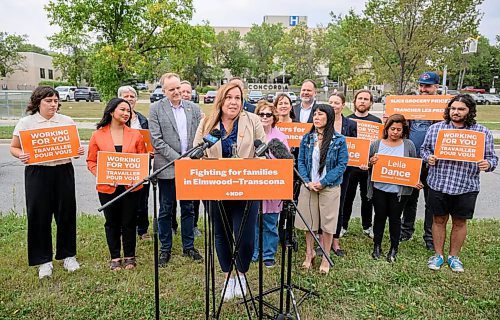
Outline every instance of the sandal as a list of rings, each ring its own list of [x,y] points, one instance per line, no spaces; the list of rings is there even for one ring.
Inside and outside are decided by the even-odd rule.
[[[119,260],[111,260],[110,265],[110,269],[113,271],[117,271],[122,269],[122,264],[121,259]]]
[[[135,268],[136,266],[136,258],[134,257],[130,257],[132,258],[124,258],[123,266],[125,270],[130,270]]]

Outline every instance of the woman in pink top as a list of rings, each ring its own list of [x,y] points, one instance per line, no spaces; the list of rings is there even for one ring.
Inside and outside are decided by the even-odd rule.
[[[275,264],[275,255],[277,248],[279,237],[277,223],[282,207],[282,200],[262,200],[263,224],[263,259],[265,267],[272,268]],[[275,127],[275,125],[278,121],[278,114],[275,106],[267,101],[260,101],[257,106],[255,113],[259,116],[265,132],[267,141],[276,138],[285,144],[288,149],[289,149],[285,134]],[[258,237],[259,231],[259,225],[256,223],[255,245],[252,260],[257,262],[259,255]]]

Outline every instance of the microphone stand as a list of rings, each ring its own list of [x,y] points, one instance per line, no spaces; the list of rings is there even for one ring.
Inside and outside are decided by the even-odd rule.
[[[164,165],[164,166],[156,170],[139,182],[135,184],[118,196],[97,209],[100,212],[120,199],[121,199],[144,183],[150,181],[153,186],[153,199],[154,203],[153,222],[154,253],[154,278],[155,308],[155,319],[160,320],[159,286],[158,244],[158,234],[157,211],[157,190],[158,174],[174,164],[175,161],[186,157],[195,156],[199,156],[201,152],[197,151],[199,150],[203,151],[204,143],[202,143],[188,150],[177,158]]]

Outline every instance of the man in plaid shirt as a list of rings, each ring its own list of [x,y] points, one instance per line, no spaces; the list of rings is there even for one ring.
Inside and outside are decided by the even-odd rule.
[[[479,178],[480,171],[491,172],[497,167],[498,159],[495,153],[492,133],[485,127],[476,123],[475,119],[476,113],[476,103],[470,95],[460,94],[450,100],[444,114],[444,121],[432,125],[428,131],[421,149],[421,154],[423,161],[427,162],[429,166],[427,181],[430,188],[428,198],[428,205],[433,217],[432,233],[435,250],[435,255],[428,260],[428,267],[433,270],[439,270],[444,263],[443,256],[447,222],[451,214],[452,220],[452,228],[450,238],[450,249],[447,261],[452,271],[459,272],[464,272],[463,265],[458,256],[467,234],[466,224],[468,219],[472,218],[480,185]],[[434,149],[438,133],[442,129],[466,129],[485,133],[485,152],[484,159],[478,162],[470,162],[446,160],[438,160],[434,154]]]

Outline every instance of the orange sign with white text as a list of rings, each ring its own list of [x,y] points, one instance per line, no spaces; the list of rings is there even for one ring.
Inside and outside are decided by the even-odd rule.
[[[389,116],[393,114],[401,114],[408,120],[443,120],[443,114],[448,102],[453,97],[450,95],[402,95],[400,96],[387,96],[386,99],[385,113]]]
[[[369,141],[374,141],[382,138],[383,134],[384,125],[383,124],[371,121],[353,119],[351,119],[356,121],[357,123],[357,138],[371,140]]]
[[[438,133],[434,150],[434,154],[438,159],[471,162],[478,162],[484,159],[485,147],[485,133],[471,130],[455,129],[441,129]]]
[[[310,131],[313,124],[311,123],[299,123],[301,122],[281,123],[281,122],[276,124],[277,128],[286,135],[289,147],[300,147],[300,143],[304,135]]]
[[[369,156],[370,140],[356,138],[350,137],[346,137],[346,141],[348,152],[348,166],[359,167],[363,165],[368,165]]]
[[[106,184],[129,185],[134,184],[142,180],[149,175],[149,154],[145,153],[144,154],[128,153],[115,152],[99,151],[97,158],[97,175],[96,173],[97,184]]]
[[[178,200],[284,200],[293,198],[293,159],[206,159],[202,160],[175,160],[175,173],[176,195]]]
[[[373,165],[371,179],[372,181],[377,182],[415,187],[418,183],[420,179],[420,174],[422,162],[422,159],[405,157],[393,156],[378,154],[377,153],[378,159],[375,165]]]
[[[147,152],[150,153],[154,152],[154,148],[152,144],[152,140],[151,138],[150,131],[147,129],[138,129],[142,136],[146,147]]]
[[[69,125],[67,126],[63,126],[19,131],[19,136],[23,153],[29,153],[30,157],[28,164],[40,163],[45,162],[70,158],[74,157],[78,157],[78,150],[80,146],[80,141],[76,125]]]

